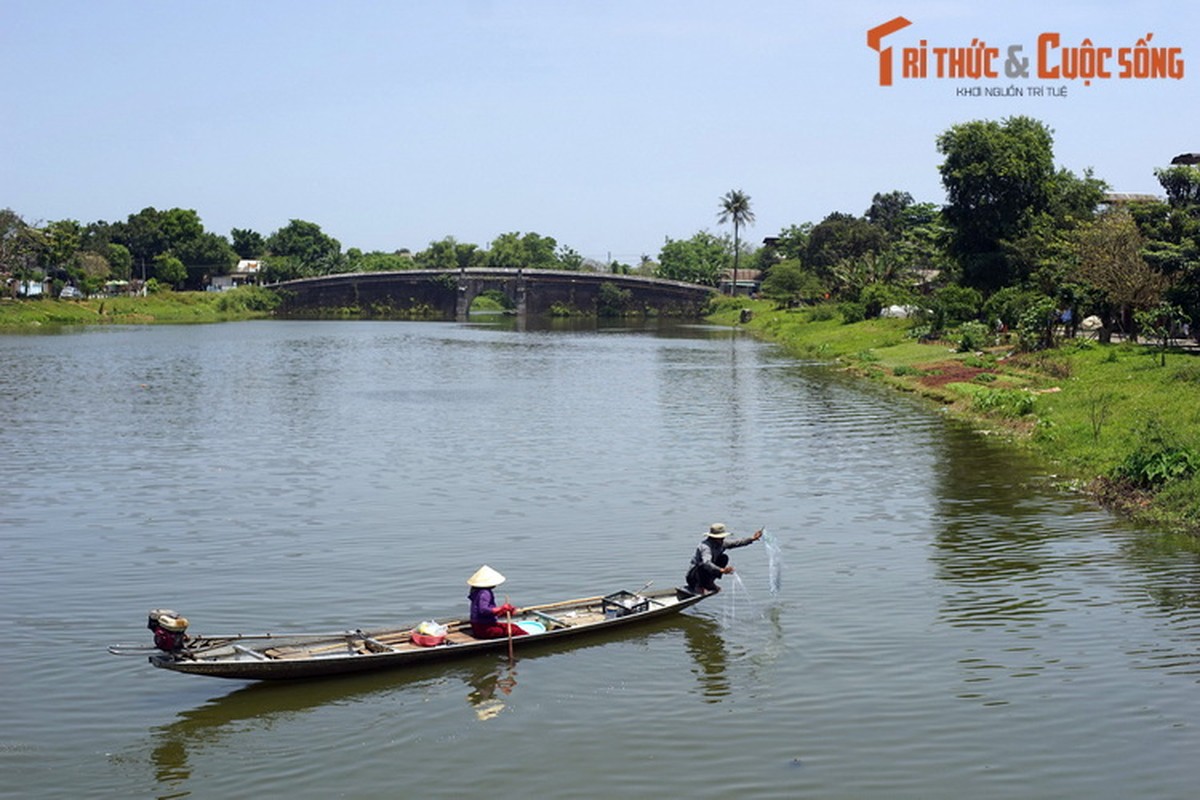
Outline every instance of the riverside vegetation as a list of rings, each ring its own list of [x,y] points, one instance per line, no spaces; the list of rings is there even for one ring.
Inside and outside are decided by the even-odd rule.
[[[71,300],[41,299],[0,299],[0,329],[8,328],[25,329],[39,326],[104,324],[181,323],[207,323],[268,317],[279,302],[276,293],[260,287],[243,287],[225,292],[187,292],[161,291],[144,296],[125,296]]]
[[[1200,533],[1200,403],[1195,402],[1200,383],[1200,355],[1130,343],[1102,344],[1087,338],[1060,340],[1055,347],[1020,353],[1015,334],[978,338],[980,332],[966,326],[935,341],[922,340],[920,324],[908,319],[873,319],[847,324],[833,304],[783,310],[768,301],[724,298],[716,304],[711,321],[742,327],[778,344],[794,357],[835,363],[853,373],[920,396],[987,431],[1033,451],[1070,487],[1087,493],[1106,506],[1163,531]],[[751,311],[749,322],[740,323],[744,308]]]

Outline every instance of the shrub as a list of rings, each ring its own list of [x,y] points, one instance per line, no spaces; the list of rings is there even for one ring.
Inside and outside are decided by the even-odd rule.
[[[846,301],[838,304],[838,310],[842,317],[843,323],[850,324],[863,321],[866,317],[866,309],[863,303]]]
[[[980,293],[975,289],[950,284],[938,292],[933,299],[934,323],[935,328],[948,328],[963,322],[971,321],[977,318],[982,301]]]
[[[983,312],[985,319],[994,324],[998,322],[1010,328],[1015,329],[1026,311],[1044,298],[1039,292],[1010,286],[999,290],[989,297],[983,307]]]
[[[866,318],[874,318],[879,316],[883,308],[894,305],[909,305],[913,303],[914,299],[911,293],[900,287],[892,284],[878,283],[872,283],[863,288],[858,299],[864,305]]]
[[[1025,310],[1018,323],[1018,338],[1021,349],[1025,351],[1034,351],[1047,349],[1053,346],[1053,338],[1054,326],[1059,317],[1058,309],[1054,301],[1049,298],[1043,298]]]
[[[813,322],[833,320],[837,314],[837,310],[832,304],[820,304],[812,307],[809,311],[809,319]]]
[[[988,329],[984,324],[977,322],[966,322],[961,325],[959,331],[959,340],[958,351],[963,352],[970,352],[981,350],[990,345],[991,339]]]
[[[221,293],[218,298],[216,305],[217,310],[223,313],[259,312],[266,313],[273,311],[280,303],[280,298],[278,294],[266,288],[255,286],[248,286]]]
[[[1028,392],[1016,390],[994,389],[985,389],[978,392],[974,398],[974,405],[975,409],[982,412],[996,414],[1002,417],[1015,419],[1033,413],[1035,404],[1034,396]]]
[[[1114,478],[1127,481],[1140,488],[1156,490],[1169,483],[1189,478],[1200,470],[1200,453],[1182,443],[1157,420],[1152,418],[1144,424],[1138,434],[1140,444],[1114,468],[1111,474]]]

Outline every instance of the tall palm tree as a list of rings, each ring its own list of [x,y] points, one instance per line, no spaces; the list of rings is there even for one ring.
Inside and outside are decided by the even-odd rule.
[[[717,221],[722,224],[732,221],[734,228],[734,265],[730,295],[736,295],[740,250],[740,227],[745,224],[753,224],[755,216],[750,206],[750,197],[741,190],[731,190],[720,198],[720,212]]]

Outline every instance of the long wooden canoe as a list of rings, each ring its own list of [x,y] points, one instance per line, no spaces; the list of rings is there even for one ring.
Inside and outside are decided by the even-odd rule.
[[[192,637],[184,650],[174,653],[156,652],[148,658],[153,666],[184,673],[245,680],[273,680],[302,679],[397,668],[492,651],[506,651],[509,639],[479,639],[472,636],[469,620],[457,619],[439,622],[448,629],[442,643],[422,646],[413,641],[417,626],[366,631],[358,630],[327,634],[297,635],[276,634]],[[512,619],[530,632],[513,640],[517,651],[538,644],[628,626],[674,614],[700,601],[704,596],[678,589],[641,593],[621,592],[522,608]],[[114,645],[109,651],[119,654],[130,654],[129,646]]]

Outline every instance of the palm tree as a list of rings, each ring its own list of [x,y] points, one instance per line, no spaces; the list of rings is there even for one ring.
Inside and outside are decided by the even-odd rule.
[[[718,217],[718,222],[722,224],[732,221],[734,228],[734,262],[733,277],[730,294],[736,295],[740,249],[740,227],[745,224],[753,224],[755,217],[750,205],[750,197],[740,190],[731,190],[720,198],[720,206],[721,210]]]

